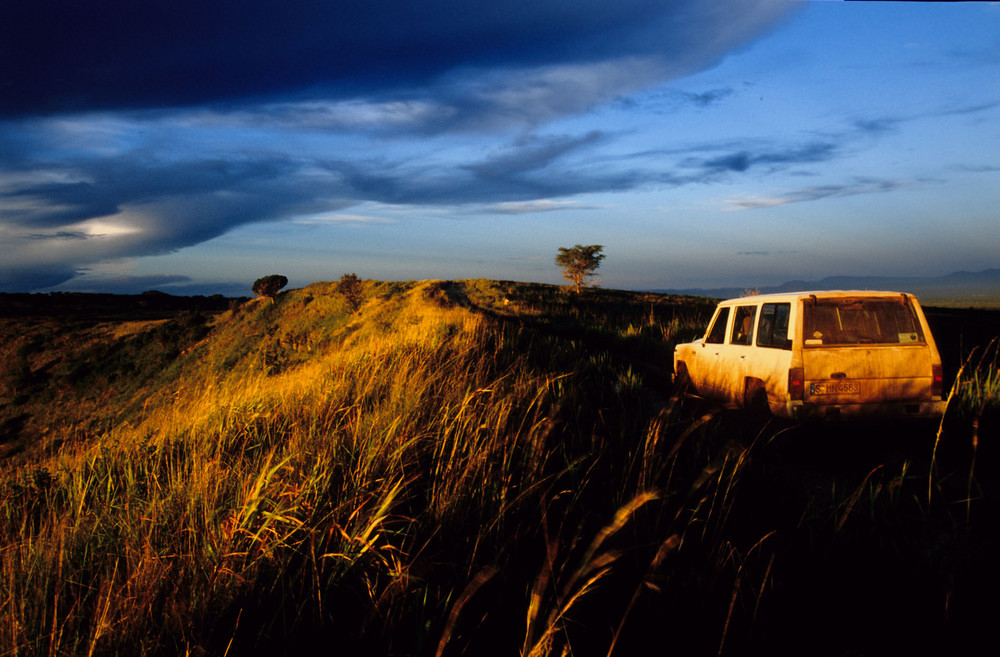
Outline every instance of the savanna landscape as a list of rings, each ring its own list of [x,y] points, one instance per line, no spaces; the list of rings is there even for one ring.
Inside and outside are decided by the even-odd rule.
[[[337,283],[321,283],[251,300],[158,295],[1,295],[0,319],[0,655],[223,655],[328,653],[346,655],[799,655],[966,654],[991,636],[1000,579],[1000,437],[999,310],[926,308],[943,359],[949,403],[942,421],[808,424],[751,421],[740,412],[673,394],[670,369],[673,346],[701,335],[715,305],[709,298],[486,280],[384,282],[365,280],[347,297]]]

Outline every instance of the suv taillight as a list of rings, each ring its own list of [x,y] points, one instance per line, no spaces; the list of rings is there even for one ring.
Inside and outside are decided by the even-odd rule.
[[[941,364],[934,364],[932,367],[932,387],[931,391],[933,397],[943,397],[943,372]]]
[[[804,369],[800,367],[796,368],[790,368],[788,374],[788,390],[789,398],[793,400],[804,400]]]

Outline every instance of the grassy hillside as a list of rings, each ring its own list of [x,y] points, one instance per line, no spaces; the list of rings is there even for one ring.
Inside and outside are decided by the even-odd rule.
[[[685,654],[881,652],[972,640],[998,607],[977,602],[999,582],[994,456],[985,438],[996,431],[996,354],[983,347],[957,380],[955,406],[942,426],[881,426],[859,432],[835,427],[749,426],[739,414],[670,399],[669,372],[672,345],[699,333],[714,305],[703,300],[591,289],[580,298],[550,286],[485,281],[368,283],[362,308],[353,314],[333,284],[321,283],[218,313],[187,313],[146,324],[49,325],[52,319],[20,319],[3,327],[6,456],[0,486],[0,654],[298,654],[318,644],[344,655],[635,654],[649,642]]]
[[[91,436],[105,427],[144,391],[176,378],[174,367],[182,350],[208,334],[210,318],[229,307],[229,299],[184,298],[158,294],[127,296],[64,294],[46,295],[0,294],[0,459],[28,450],[34,452],[69,438]]]

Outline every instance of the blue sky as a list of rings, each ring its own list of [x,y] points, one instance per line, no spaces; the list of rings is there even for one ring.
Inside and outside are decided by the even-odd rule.
[[[1000,4],[681,0],[537,1],[384,0],[349,4],[306,0],[236,4],[217,0],[78,3],[68,0],[6,0],[0,28],[0,291],[52,290],[248,294],[253,279],[273,272],[287,275],[293,287],[352,273],[375,279],[491,278],[560,283],[554,259],[558,246],[604,244],[600,283],[606,287],[636,289],[765,285],[835,275],[919,276],[1000,267]]]

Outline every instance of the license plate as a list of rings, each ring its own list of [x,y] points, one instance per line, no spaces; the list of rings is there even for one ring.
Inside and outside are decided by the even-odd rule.
[[[812,383],[810,386],[810,394],[815,395],[859,394],[860,394],[860,383],[855,381],[833,381],[829,382]]]

